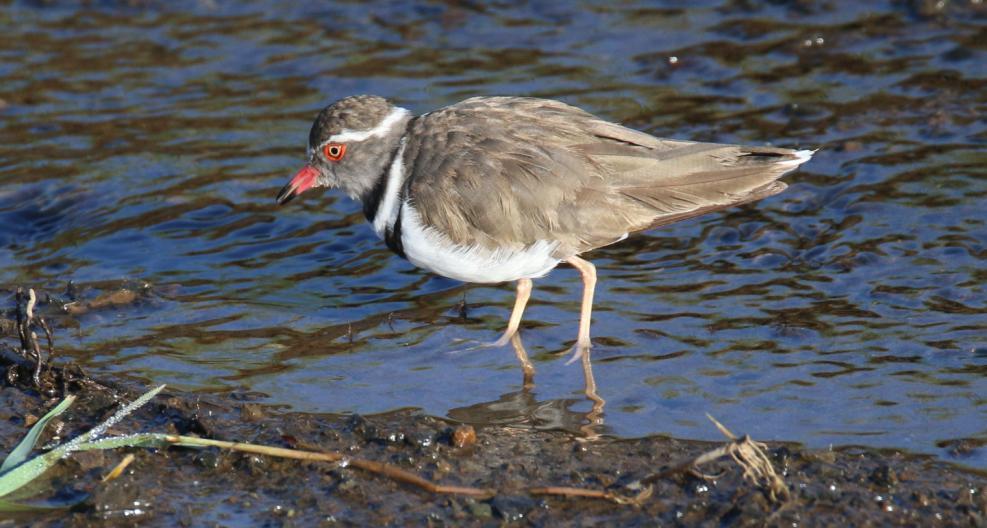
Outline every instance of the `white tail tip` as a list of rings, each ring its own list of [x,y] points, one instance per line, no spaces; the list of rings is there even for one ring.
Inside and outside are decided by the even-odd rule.
[[[793,153],[796,159],[784,161],[778,164],[786,166],[787,171],[793,169],[809,161],[818,149],[812,150],[798,150]]]

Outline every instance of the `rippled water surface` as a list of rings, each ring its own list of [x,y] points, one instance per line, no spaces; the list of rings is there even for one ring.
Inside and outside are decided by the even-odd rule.
[[[561,355],[575,339],[581,283],[572,268],[561,268],[538,282],[521,334],[538,370],[535,388],[525,391],[512,349],[463,350],[499,335],[513,300],[513,286],[467,286],[423,272],[394,256],[373,235],[356,204],[337,193],[311,193],[283,208],[274,207],[275,192],[302,162],[310,121],[323,105],[345,95],[376,92],[420,113],[478,94],[521,94],[557,98],[659,136],[820,149],[811,162],[787,178],[790,190],[762,202],[662,228],[586,255],[599,267],[593,357],[600,396],[607,400],[599,432],[624,436],[661,433],[694,438],[717,438],[704,412],[756,438],[798,441],[814,446],[861,444],[903,448],[987,468],[987,171],[987,8],[977,2],[686,2],[663,5],[540,2],[381,4],[371,9],[358,2],[287,7],[275,2],[0,3],[0,288],[29,285],[84,302],[122,287],[148,286],[136,301],[61,317],[56,332],[60,352],[99,372],[125,373],[198,391],[257,391],[265,401],[301,410],[370,413],[408,406],[467,421],[578,429],[592,405],[582,394],[582,371]]]

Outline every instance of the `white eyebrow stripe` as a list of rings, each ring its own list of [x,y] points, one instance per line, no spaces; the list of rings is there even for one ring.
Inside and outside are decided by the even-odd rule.
[[[400,189],[404,182],[404,168],[403,157],[407,139],[403,137],[388,172],[384,194],[373,221],[374,230],[380,237],[384,239],[385,230],[392,227],[396,221],[398,214]]]
[[[400,107],[396,107],[375,127],[368,130],[357,131],[345,129],[338,133],[330,137],[325,141],[318,145],[317,150],[321,151],[322,147],[329,143],[344,143],[358,141],[363,141],[372,137],[381,136],[387,133],[397,123],[410,114],[408,110]]]

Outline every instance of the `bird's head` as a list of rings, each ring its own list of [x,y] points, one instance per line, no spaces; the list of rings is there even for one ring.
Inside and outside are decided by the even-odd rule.
[[[389,164],[392,154],[397,148],[411,115],[407,110],[395,106],[382,97],[366,95],[348,97],[335,102],[321,111],[312,126],[309,136],[307,152],[307,164],[282,188],[277,197],[277,204],[283,204],[309,189],[317,187],[339,187],[356,200],[366,195],[373,187]]]

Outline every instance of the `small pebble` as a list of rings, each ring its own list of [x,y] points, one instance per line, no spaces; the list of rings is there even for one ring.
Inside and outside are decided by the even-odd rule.
[[[477,439],[475,429],[469,425],[460,425],[453,431],[453,445],[458,448],[463,448],[471,446],[475,443]]]
[[[240,418],[245,422],[255,422],[263,419],[265,415],[261,407],[256,404],[245,404],[241,407],[240,414]]]
[[[887,487],[895,486],[898,482],[898,479],[896,471],[888,465],[882,465],[873,471],[870,477],[871,481],[880,486]]]

